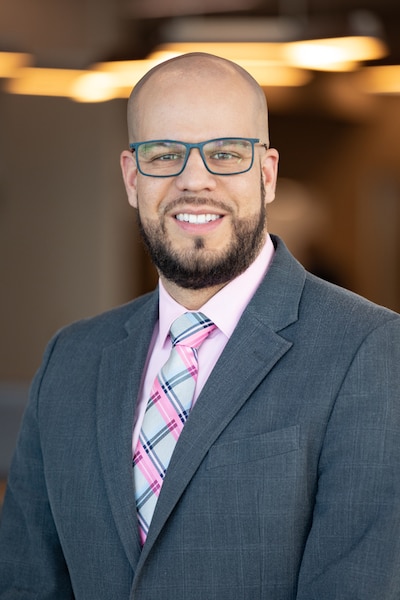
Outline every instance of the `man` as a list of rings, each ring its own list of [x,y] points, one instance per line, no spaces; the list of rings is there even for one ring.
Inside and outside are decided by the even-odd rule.
[[[211,55],[188,54],[157,66],[135,87],[127,108],[131,151],[122,152],[121,165],[129,201],[137,210],[143,236],[161,277],[157,291],[111,312],[64,329],[51,342],[33,386],[11,470],[2,526],[0,560],[0,599],[155,600],[398,600],[400,596],[400,316],[308,274],[277,238],[267,234],[266,205],[274,199],[279,154],[269,147],[266,98],[253,79],[236,65]],[[151,385],[171,350],[170,323],[188,311],[209,334],[201,345],[177,353],[197,375],[193,360],[198,357],[198,377],[187,422],[178,437],[175,426],[164,427],[163,440],[175,438],[158,481],[154,483],[142,467],[155,448],[146,449],[146,418],[175,386],[162,385],[154,396]],[[164,442],[154,444],[160,462]]]

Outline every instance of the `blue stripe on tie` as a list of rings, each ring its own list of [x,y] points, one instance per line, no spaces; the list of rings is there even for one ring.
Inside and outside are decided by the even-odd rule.
[[[174,335],[174,323],[171,327],[170,333],[173,345],[178,344],[195,333],[201,331],[209,327],[214,324],[210,319],[201,313],[187,313],[184,315],[188,321],[188,327],[183,330],[181,328],[177,335]]]
[[[175,447],[177,435],[181,430],[189,415],[197,378],[197,349],[190,344],[200,345],[215,326],[203,313],[184,313],[172,324],[170,334],[173,345],[169,358],[157,377],[157,386],[153,386],[144,417],[137,447],[133,460],[134,482],[141,542],[145,541],[159,493]],[[185,351],[177,348],[175,344],[187,339]],[[173,415],[168,417],[168,422],[165,421],[167,415]],[[190,336],[197,340],[189,340]],[[175,434],[171,433],[176,427]],[[149,484],[148,478],[153,479]]]

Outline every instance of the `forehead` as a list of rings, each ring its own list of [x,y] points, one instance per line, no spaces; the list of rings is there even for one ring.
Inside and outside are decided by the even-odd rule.
[[[131,118],[131,133],[134,139],[169,138],[187,141],[197,141],[213,137],[235,136],[256,137],[260,134],[257,122],[265,115],[257,88],[241,74],[229,65],[201,62],[197,64],[173,65],[153,74],[140,89],[130,106]]]

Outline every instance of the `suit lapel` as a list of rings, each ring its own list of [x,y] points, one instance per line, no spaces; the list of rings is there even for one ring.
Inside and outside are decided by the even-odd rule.
[[[134,497],[132,470],[132,434],[135,406],[147,353],[158,312],[158,299],[155,293],[131,318],[127,325],[128,334],[124,332],[125,336],[122,340],[106,348],[103,352],[99,375],[99,382],[97,404],[97,420],[98,444],[102,469],[111,508],[119,534],[129,560],[134,571],[140,554],[140,548]]]
[[[146,543],[143,549],[138,567],[139,572],[167,519],[211,446],[251,395],[254,390],[283,355],[288,351],[292,344],[278,333],[281,330],[297,320],[299,302],[305,280],[305,271],[293,258],[284,247],[279,247],[268,274],[245,311],[233,334],[201,393],[180,437],[170,463],[153,518]]]

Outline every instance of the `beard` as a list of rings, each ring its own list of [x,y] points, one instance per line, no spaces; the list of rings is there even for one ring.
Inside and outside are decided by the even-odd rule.
[[[197,290],[226,284],[245,271],[255,259],[260,251],[265,241],[266,211],[264,199],[264,186],[261,182],[260,211],[253,216],[245,218],[233,220],[232,239],[224,251],[220,252],[206,249],[204,238],[200,235],[194,238],[192,248],[178,251],[173,248],[173,243],[167,239],[165,228],[163,224],[143,223],[138,209],[137,214],[139,230],[152,260],[159,271],[166,279],[183,288]],[[197,203],[202,204],[201,198]],[[193,200],[193,206],[197,201]]]

